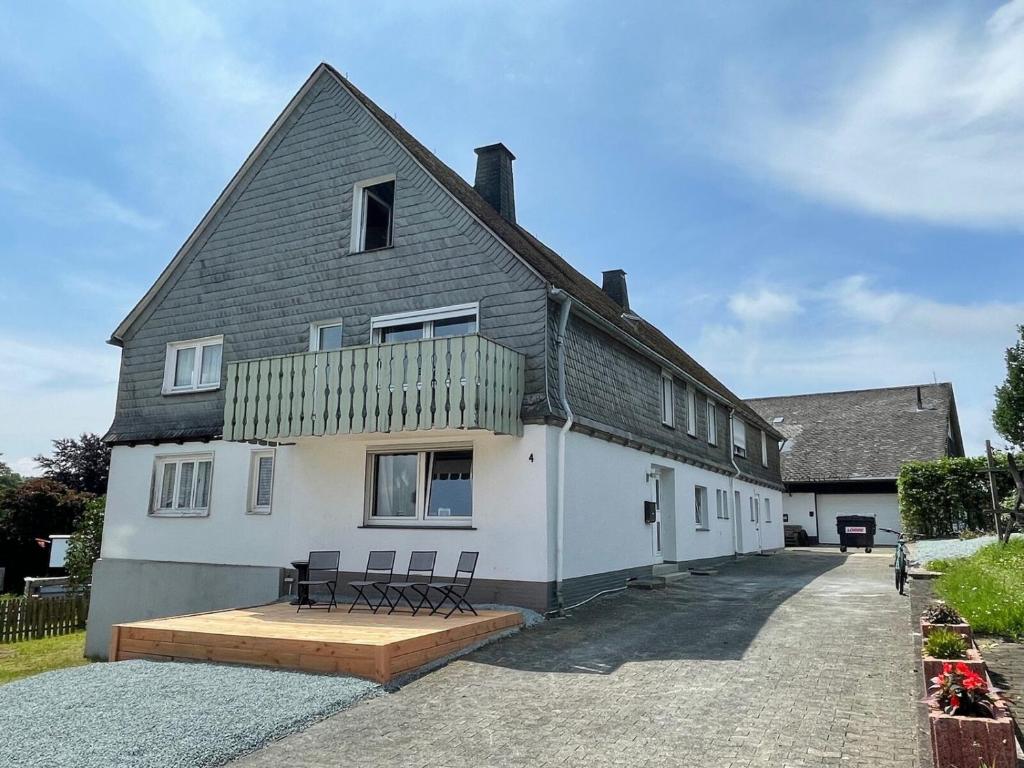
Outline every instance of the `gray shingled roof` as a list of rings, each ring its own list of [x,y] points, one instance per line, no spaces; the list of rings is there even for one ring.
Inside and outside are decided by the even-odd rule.
[[[787,438],[782,454],[782,472],[785,483],[800,482],[883,479],[895,479],[903,462],[914,460],[930,460],[948,455],[948,424],[952,423],[954,455],[963,454],[952,386],[949,382],[920,386],[923,409],[918,409],[917,386],[912,386],[751,399],[746,401]]]

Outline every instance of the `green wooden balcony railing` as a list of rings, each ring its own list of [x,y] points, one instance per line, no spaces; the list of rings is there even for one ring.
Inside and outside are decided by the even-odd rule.
[[[499,434],[522,435],[521,407],[523,398],[525,362],[523,355],[480,336],[471,335],[392,344],[352,347],[326,352],[311,352],[228,363],[223,438],[234,441],[267,440],[323,435],[451,429],[484,429]]]

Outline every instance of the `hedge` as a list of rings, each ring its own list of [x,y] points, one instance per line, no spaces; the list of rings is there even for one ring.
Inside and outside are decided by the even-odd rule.
[[[987,460],[983,457],[954,457],[928,461],[907,462],[902,466],[898,479],[899,504],[904,533],[918,537],[929,538],[955,536],[965,530],[990,530],[994,528],[991,497],[988,483]],[[996,474],[998,498],[1003,499],[1012,489],[1012,482],[1006,472]],[[998,467],[1006,467],[1005,457],[997,454],[995,460]]]

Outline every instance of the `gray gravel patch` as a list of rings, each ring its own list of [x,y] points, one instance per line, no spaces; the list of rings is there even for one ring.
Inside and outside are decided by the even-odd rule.
[[[957,539],[937,539],[916,541],[911,544],[912,560],[923,566],[933,560],[970,556],[983,547],[996,542],[997,538],[994,534],[965,540]],[[1018,538],[1022,534],[1014,534],[1014,538]]]
[[[111,768],[202,768],[220,765],[382,691],[379,685],[355,678],[226,665],[133,660],[54,671],[0,686],[0,765],[22,768]]]

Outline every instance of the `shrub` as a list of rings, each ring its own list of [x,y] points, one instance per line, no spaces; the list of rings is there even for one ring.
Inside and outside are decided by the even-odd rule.
[[[1015,538],[1006,544],[997,543],[984,547],[970,557],[947,560],[943,564],[944,573],[935,582],[935,591],[971,624],[975,632],[999,635],[1017,639],[1024,638],[1024,539]]]
[[[930,606],[923,612],[922,617],[925,621],[931,624],[958,624],[963,623],[963,618],[955,609],[944,603],[939,602]]]
[[[925,640],[923,649],[924,655],[938,659],[966,659],[967,644],[964,638],[958,633],[944,629],[933,630]]]
[[[943,665],[943,672],[931,680],[932,702],[949,715],[957,715],[983,717],[995,717],[992,697],[986,681],[962,663],[954,664],[948,663]]]
[[[77,521],[73,532],[69,540],[66,561],[66,569],[70,584],[76,588],[91,583],[92,567],[100,554],[105,508],[105,496],[87,502],[84,512]]]
[[[989,530],[995,526],[990,511],[992,504],[986,473],[987,461],[984,457],[952,457],[937,460],[905,463],[901,468],[898,480],[899,506],[905,534],[926,538],[958,536],[964,530]],[[1012,482],[1007,472],[997,473],[997,490],[1001,498],[1012,489]],[[996,455],[996,465],[1006,467],[1006,456]]]

